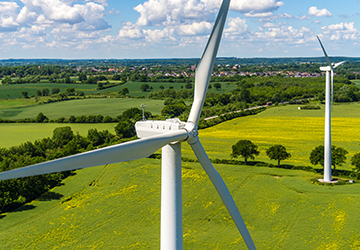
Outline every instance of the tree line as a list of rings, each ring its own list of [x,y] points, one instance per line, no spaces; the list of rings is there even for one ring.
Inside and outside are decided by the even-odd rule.
[[[255,160],[255,157],[259,155],[260,151],[258,150],[258,146],[249,140],[239,140],[236,144],[232,145],[232,151],[230,155],[232,158],[243,157],[244,159],[244,164],[247,165],[249,159]],[[290,158],[291,154],[287,152],[285,147],[282,145],[274,145],[269,147],[266,151],[266,155],[272,160],[276,160],[278,168],[280,166],[280,162]],[[349,153],[346,149],[332,145],[331,148],[331,163],[334,173],[337,169],[335,168],[343,165],[346,161],[346,155]],[[324,166],[324,145],[319,145],[313,149],[310,153],[309,158],[310,163],[315,166],[317,165]],[[351,165],[353,165],[353,172],[360,178],[360,152],[355,154],[350,160]]]

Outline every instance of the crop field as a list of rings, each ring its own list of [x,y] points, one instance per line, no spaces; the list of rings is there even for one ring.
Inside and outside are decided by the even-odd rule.
[[[324,144],[324,106],[319,110],[298,110],[296,105],[289,105],[281,107],[273,107],[257,115],[244,117],[231,120],[220,124],[216,126],[199,131],[199,136],[206,150],[211,158],[230,159],[231,148],[238,140],[245,139],[249,140],[259,146],[260,154],[254,160],[278,164],[274,161],[270,161],[266,154],[266,149],[272,145],[281,144],[286,147],[287,151],[291,153],[292,157],[286,161],[282,161],[282,164],[304,165],[310,165],[309,156],[311,151],[317,146]],[[347,105],[334,105],[332,116],[332,144],[346,149],[349,153],[347,156],[347,161],[342,168],[349,169],[353,168],[349,163],[350,158],[356,153],[360,152],[360,104],[355,103]],[[184,144],[183,156],[191,158],[195,158],[190,147]]]
[[[56,187],[38,200],[25,205],[17,211],[0,215],[0,249],[159,249],[160,239],[160,160],[144,159],[125,163],[102,166],[80,170],[64,181],[64,185]],[[329,187],[311,184],[308,180],[317,176],[311,173],[301,171],[245,166],[215,165],[227,184],[237,204],[258,249],[360,249],[359,209],[360,205],[360,184]],[[197,163],[183,163],[183,229],[184,249],[247,249],[221,200],[204,172]]]
[[[56,119],[62,117],[68,117],[72,115],[78,116],[85,115],[96,115],[100,114],[104,116],[108,115],[112,117],[115,117],[121,114],[126,110],[133,107],[139,108],[142,103],[146,104],[146,111],[149,111],[154,114],[160,114],[161,110],[164,106],[164,101],[160,100],[127,98],[92,98],[90,99],[83,99],[71,100],[47,104],[24,107],[6,108],[0,108],[0,118],[13,120],[17,119],[34,118],[41,112],[45,114],[50,119]],[[0,103],[7,102],[7,100],[0,101]]]

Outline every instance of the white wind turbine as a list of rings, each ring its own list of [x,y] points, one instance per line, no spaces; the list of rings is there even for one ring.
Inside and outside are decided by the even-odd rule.
[[[324,177],[323,182],[331,182],[332,179],[331,174],[331,106],[333,103],[333,78],[334,72],[332,70],[344,63],[344,61],[337,63],[331,63],[321,41],[318,35],[317,37],[319,42],[324,53],[326,59],[328,63],[328,66],[320,67],[320,70],[326,72],[326,80],[325,103],[325,129],[324,162]],[[330,73],[331,75],[331,87],[330,84]],[[330,97],[331,94],[331,99]]]
[[[140,139],[54,160],[0,173],[0,180],[3,180],[77,169],[138,159],[147,157],[162,147],[161,207],[161,240],[160,245],[162,250],[183,249],[182,215],[181,160],[181,142],[187,141],[222,199],[249,249],[256,249],[251,237],[235,203],[223,180],[210,161],[199,140],[197,127],[219,45],[229,6],[231,0],[224,0],[222,4],[211,34],[196,71],[194,99],[189,117],[187,122],[182,122],[177,118],[164,121],[140,121],[135,124],[137,134]]]

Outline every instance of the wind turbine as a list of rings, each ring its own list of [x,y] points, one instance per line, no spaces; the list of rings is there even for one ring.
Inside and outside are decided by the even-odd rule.
[[[3,180],[77,169],[133,160],[147,157],[162,147],[161,206],[161,236],[160,245],[162,250],[183,249],[182,218],[182,199],[181,176],[181,143],[187,141],[222,199],[249,249],[256,249],[248,230],[230,193],[220,175],[213,166],[198,138],[198,123],[221,38],[229,6],[231,0],[224,0],[222,4],[209,39],[196,71],[194,100],[187,122],[182,122],[177,118],[164,121],[140,121],[135,124],[137,134],[140,139],[54,160],[0,173],[0,180]]]
[[[328,66],[320,67],[320,70],[326,72],[326,76],[325,107],[325,130],[324,163],[324,177],[323,182],[332,182],[331,173],[331,107],[333,103],[333,76],[334,74],[332,70],[344,63],[344,61],[337,63],[331,63],[326,52],[324,47],[318,35],[317,38],[320,44],[326,59],[328,63]],[[330,84],[330,73],[331,75],[331,87]],[[329,99],[331,94],[331,100]]]

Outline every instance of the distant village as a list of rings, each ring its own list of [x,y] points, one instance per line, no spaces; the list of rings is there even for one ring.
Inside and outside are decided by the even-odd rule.
[[[130,71],[132,73],[136,72],[140,74],[144,74],[149,77],[172,77],[176,78],[189,77],[195,77],[196,64],[186,68],[178,67],[177,68],[173,67],[168,67],[164,66],[150,67],[111,67],[107,69],[94,67],[86,67],[84,68],[80,67],[76,68],[76,71],[81,72],[87,72],[91,71],[106,74],[106,73],[117,74],[121,74],[126,71]],[[223,77],[232,77],[236,75],[243,76],[262,76],[267,77],[280,75],[284,77],[293,77],[297,78],[312,77],[319,77],[323,76],[324,72],[302,72],[285,70],[277,71],[279,70],[269,71],[262,71],[261,67],[258,67],[258,70],[250,71],[242,71],[239,65],[232,66],[228,65],[217,65],[217,70],[213,70],[212,76]]]

